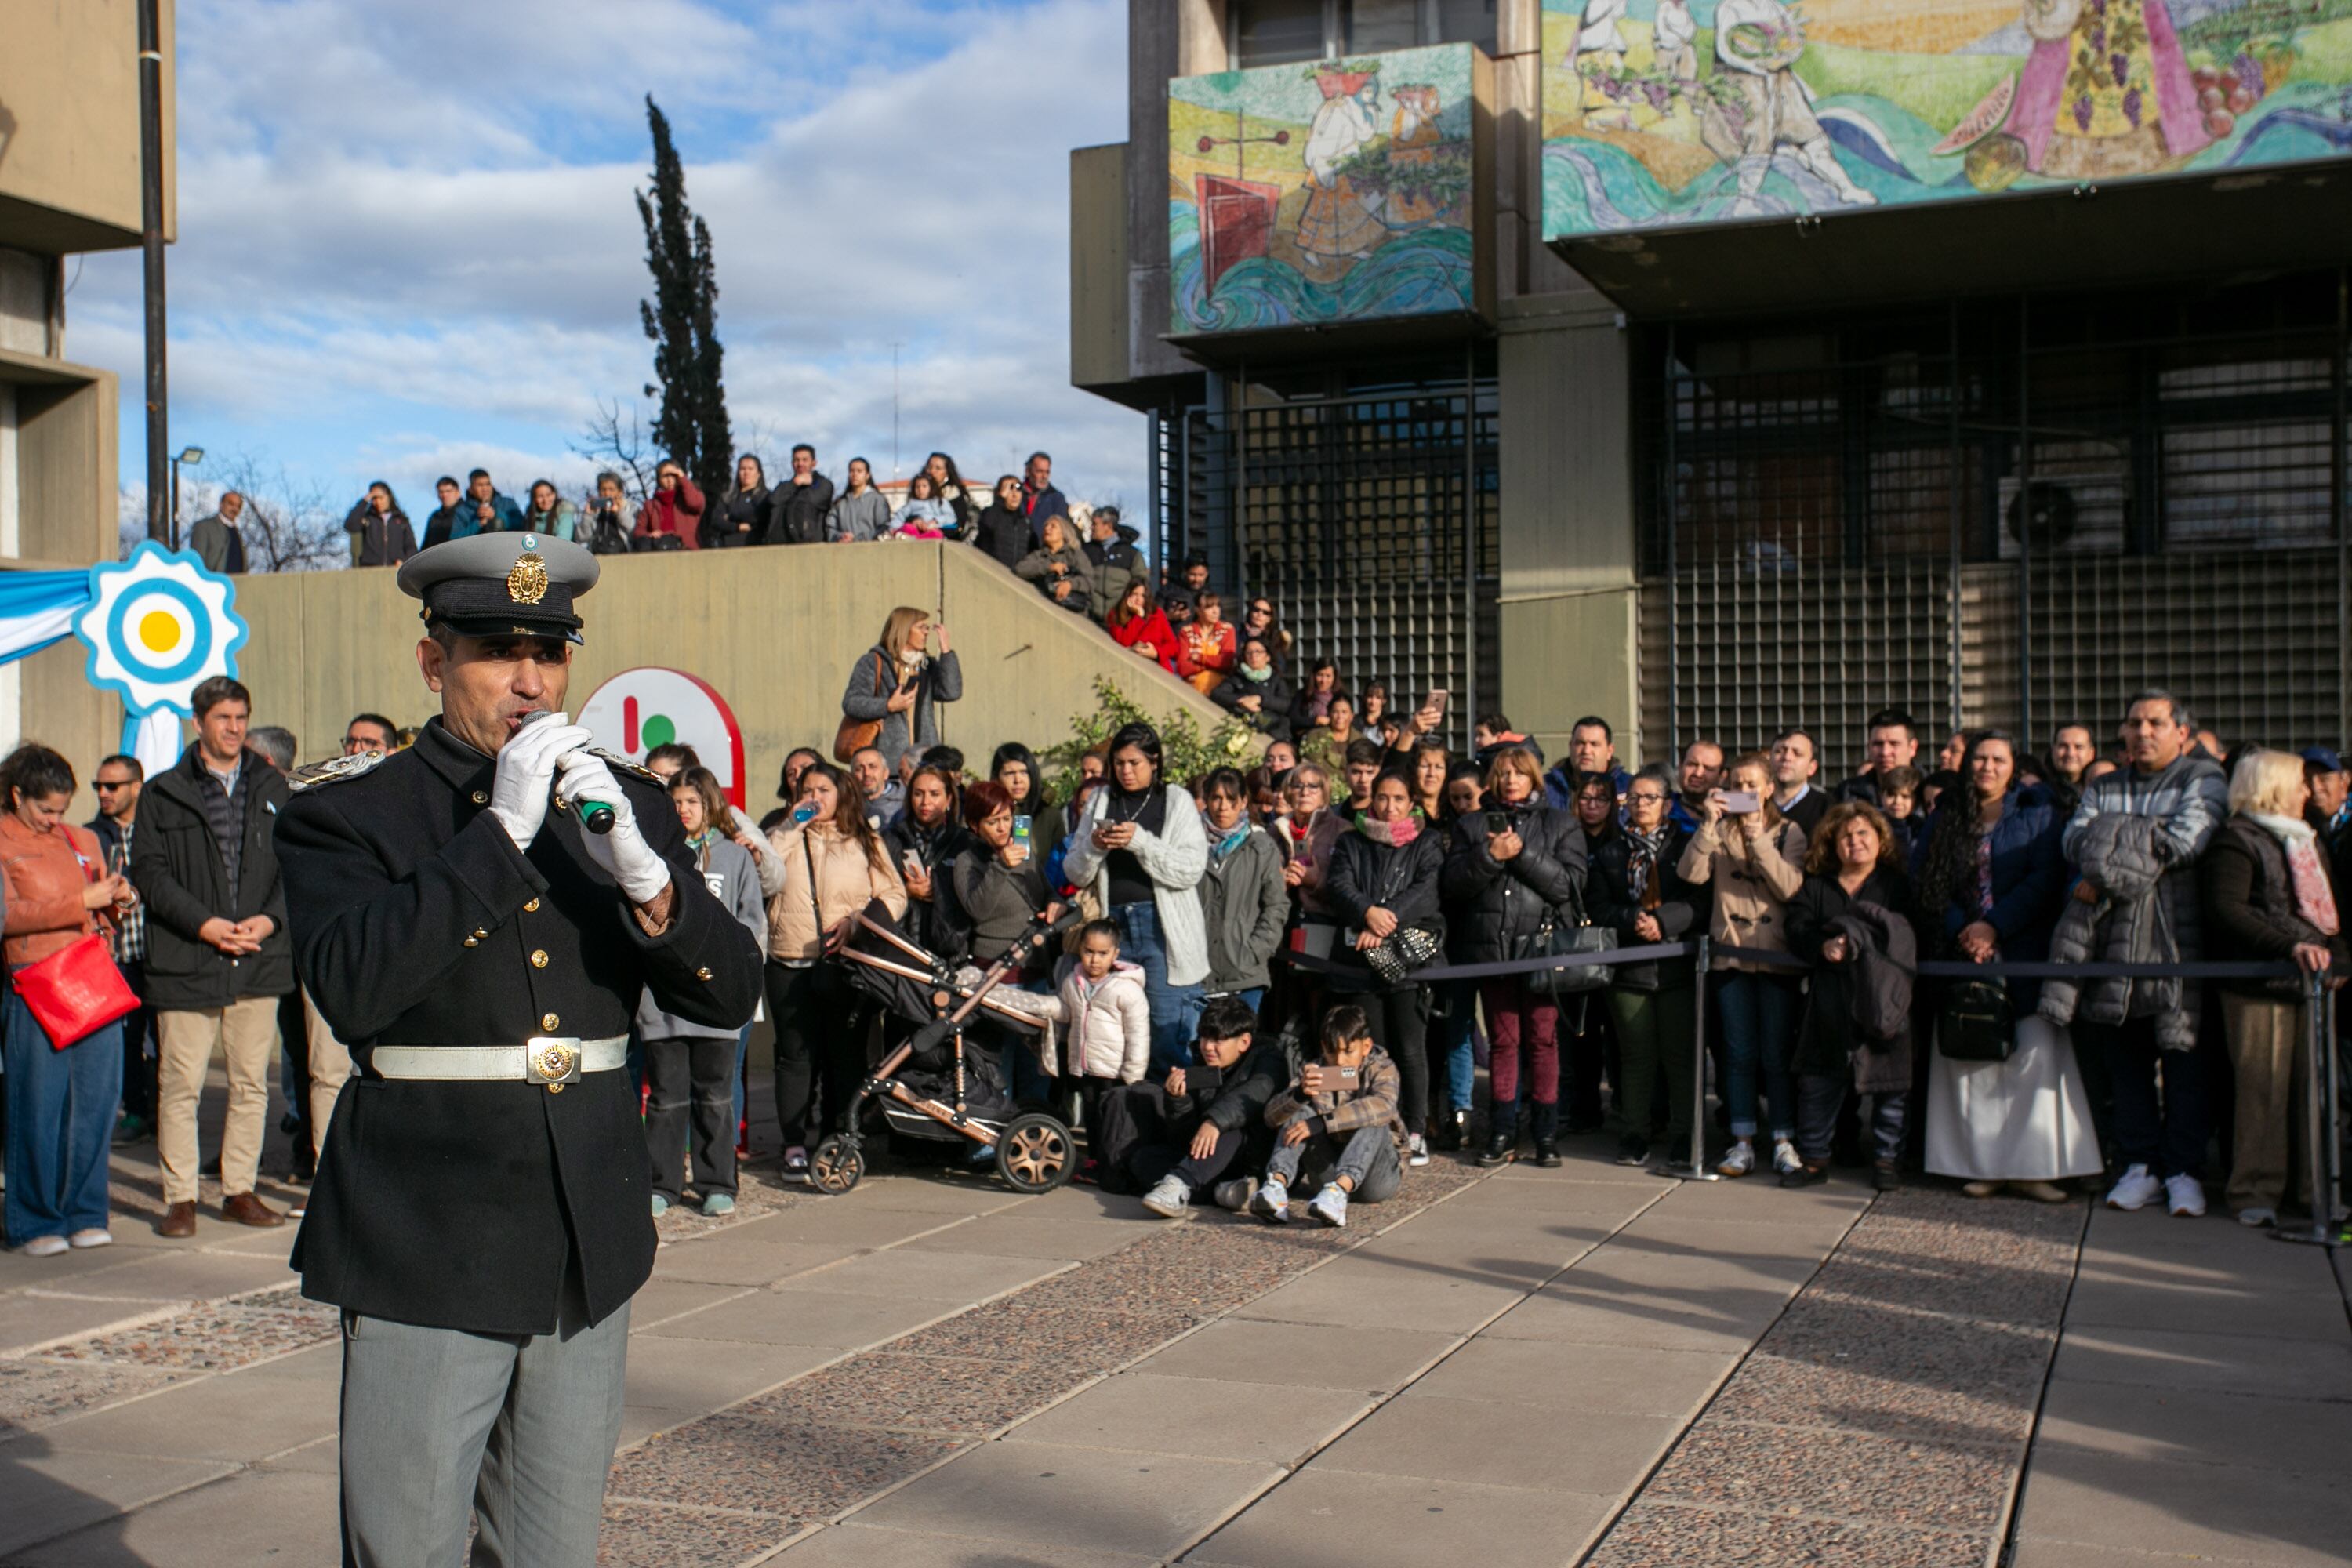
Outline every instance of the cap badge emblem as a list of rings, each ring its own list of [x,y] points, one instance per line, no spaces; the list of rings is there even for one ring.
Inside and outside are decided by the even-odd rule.
[[[515,563],[505,579],[510,602],[518,605],[531,605],[541,604],[549,587],[549,577],[544,560],[535,552],[526,551]]]

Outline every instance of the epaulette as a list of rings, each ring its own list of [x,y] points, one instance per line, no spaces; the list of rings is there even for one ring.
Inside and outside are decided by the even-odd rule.
[[[583,749],[590,754],[604,762],[616,773],[625,773],[644,782],[667,789],[667,782],[664,777],[625,756],[604,749],[592,746]]]
[[[296,792],[362,776],[387,760],[388,752],[363,752],[337,757],[294,770],[289,776],[289,789]]]

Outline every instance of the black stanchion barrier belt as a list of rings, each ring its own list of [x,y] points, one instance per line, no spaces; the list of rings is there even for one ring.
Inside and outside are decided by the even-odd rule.
[[[2075,963],[1999,960],[1981,963],[1961,961],[1926,961],[1915,966],[1918,976],[1932,978],[2117,978],[2255,979],[2303,978],[2303,972],[2291,962],[2185,962],[2169,963],[2101,962]],[[1675,942],[1472,964],[1437,964],[1412,972],[1409,980],[1414,983],[1497,977],[1569,968],[1630,963],[1694,956],[1698,949],[1696,942]],[[1710,957],[1737,960],[1792,972],[1809,972],[1814,965],[1788,952],[1711,944]],[[1283,955],[1293,967],[1311,973],[1360,972],[1363,967],[1293,952]]]

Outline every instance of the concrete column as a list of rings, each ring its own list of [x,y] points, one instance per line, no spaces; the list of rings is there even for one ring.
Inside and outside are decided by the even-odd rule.
[[[1597,712],[1618,731],[1621,758],[1644,758],[1639,727],[1638,595],[1626,334],[1612,309],[1593,295],[1528,299],[1506,305],[1499,344],[1502,710],[1557,758],[1577,717]]]

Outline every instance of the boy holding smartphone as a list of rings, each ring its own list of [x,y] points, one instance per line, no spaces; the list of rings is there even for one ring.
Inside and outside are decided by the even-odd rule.
[[[1287,1222],[1289,1189],[1296,1184],[1311,1192],[1307,1214],[1330,1227],[1345,1227],[1350,1198],[1371,1205],[1393,1195],[1401,1184],[1406,1131],[1398,1112],[1402,1074],[1393,1061],[1374,1044],[1366,1013],[1358,1005],[1342,1004],[1325,1015],[1319,1058],[1302,1068],[1297,1083],[1268,1102],[1264,1120],[1279,1132],[1264,1184],[1251,1202],[1251,1211],[1274,1225]]]

